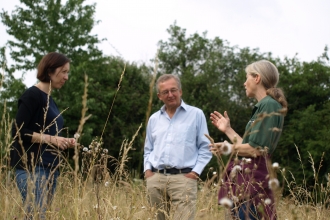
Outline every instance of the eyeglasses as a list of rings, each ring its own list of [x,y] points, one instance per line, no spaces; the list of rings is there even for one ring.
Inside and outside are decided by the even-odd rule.
[[[171,94],[174,94],[180,90],[176,88],[174,88],[170,90],[166,90],[159,93],[164,96],[168,96],[171,91]]]

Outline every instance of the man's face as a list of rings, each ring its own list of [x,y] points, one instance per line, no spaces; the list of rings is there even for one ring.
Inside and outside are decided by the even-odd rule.
[[[165,104],[166,108],[175,109],[180,106],[181,102],[182,91],[179,87],[175,79],[172,78],[163,82],[159,83],[158,88],[159,89],[158,98]]]

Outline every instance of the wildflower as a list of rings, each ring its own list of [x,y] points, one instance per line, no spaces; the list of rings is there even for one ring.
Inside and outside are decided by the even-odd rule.
[[[220,149],[223,155],[227,155],[231,154],[232,150],[232,148],[233,148],[231,144],[226,141],[224,141]]]
[[[108,153],[108,149],[103,149],[103,153],[107,154]]]
[[[105,187],[108,187],[110,183],[108,181],[106,182],[105,183]]]
[[[88,150],[87,146],[86,148],[85,146],[83,149],[84,152],[87,152]]]
[[[81,136],[77,133],[75,133],[74,136],[75,139],[77,139]]]
[[[266,198],[264,202],[265,202],[266,205],[270,205],[271,203],[271,199],[267,198]]]
[[[243,157],[242,159],[242,163],[240,164],[244,163],[242,164],[247,164],[251,163],[252,159],[251,161],[251,158],[247,158]]]
[[[242,170],[241,166],[237,165],[236,164],[233,168],[233,170],[237,171],[241,171]]]
[[[216,175],[217,173],[218,172],[213,172],[213,175]]]
[[[233,202],[238,203],[236,202],[240,202],[239,201],[238,197],[234,196],[232,196],[232,198]]]
[[[97,204],[93,206],[94,209],[98,209],[98,204]]]
[[[233,201],[229,199],[226,197],[223,198],[219,200],[219,204],[222,205],[227,208],[231,208],[233,205]]]
[[[248,167],[244,169],[244,172],[247,174],[251,173],[251,171]]]
[[[269,188],[274,190],[275,189],[278,187],[279,187],[279,183],[278,179],[274,178],[272,179],[270,179],[268,183],[269,184]]]
[[[230,179],[234,179],[236,176],[237,172],[241,171],[242,170],[241,166],[237,165],[235,165],[230,173]]]
[[[276,162],[275,161],[272,165],[272,167],[276,169],[277,168],[279,168],[279,164]]]
[[[117,209],[117,206],[112,206],[112,209],[115,210]]]

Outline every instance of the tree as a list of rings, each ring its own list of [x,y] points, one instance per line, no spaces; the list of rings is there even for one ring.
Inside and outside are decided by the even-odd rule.
[[[62,103],[62,99],[67,90],[73,90],[65,87],[73,86],[74,92],[70,94],[83,94],[84,72],[74,72],[75,69],[80,70],[89,65],[90,61],[103,63],[105,60],[101,52],[96,46],[99,41],[97,36],[89,35],[95,23],[93,18],[95,11],[95,4],[90,5],[84,4],[85,0],[68,0],[63,6],[60,0],[20,0],[22,6],[16,6],[16,8],[10,15],[5,10],[0,14],[3,24],[8,27],[7,33],[15,38],[7,43],[10,49],[10,54],[15,63],[11,69],[14,71],[23,71],[35,69],[43,56],[50,52],[56,51],[64,54],[71,59],[72,73],[75,73],[75,80],[69,80],[63,90],[52,93],[60,108],[64,109],[68,107],[74,108],[73,105],[77,105],[79,102]]]
[[[13,74],[13,70],[8,68],[6,60],[5,51],[5,46],[0,49],[0,67],[1,71],[0,76],[1,76],[0,83],[0,118],[1,116],[0,123],[0,160],[4,162],[3,164],[7,164],[7,157],[9,154],[9,146],[11,143],[11,139],[9,138],[11,135],[11,121],[15,114],[11,110],[17,107],[17,103],[19,94],[25,90],[25,86],[21,79],[16,79]]]
[[[97,49],[96,44],[100,42],[97,37],[89,34],[96,23],[93,18],[95,11],[95,3],[91,5],[85,4],[85,0],[68,0],[63,6],[60,0],[20,0],[22,6],[15,9],[10,15],[5,10],[0,14],[3,24],[8,27],[7,33],[15,38],[15,40],[9,40],[8,45],[11,49],[10,54],[12,59],[16,62],[14,66],[16,70],[30,70],[35,69],[42,57],[49,52],[55,51],[63,53],[72,59],[73,63],[80,63],[101,54],[101,52]]]
[[[2,73],[1,72],[0,95],[0,114],[3,118],[3,114],[7,114],[10,119],[14,117],[15,116],[13,111],[11,111],[17,107],[17,102],[19,97],[26,88],[26,87],[22,81],[22,79],[16,79],[13,74],[14,71],[13,68],[9,68],[7,65],[7,61],[5,53],[5,47],[1,47],[3,48],[0,48],[0,66]]]
[[[15,38],[8,42],[11,56],[15,62],[14,70],[30,70],[35,68],[42,57],[49,52],[56,51],[66,55],[72,60],[69,78],[64,87],[51,93],[61,110],[66,109],[63,114],[67,128],[63,135],[73,136],[78,127],[82,106],[82,96],[85,84],[84,75],[88,75],[88,87],[87,114],[93,115],[85,124],[81,140],[82,145],[88,146],[94,138],[104,133],[103,139],[105,148],[114,156],[118,155],[123,138],[131,138],[144,119],[147,100],[149,79],[147,69],[144,65],[129,64],[120,58],[104,56],[97,46],[100,41],[97,37],[90,34],[93,27],[96,23],[93,18],[95,11],[95,4],[90,5],[84,0],[69,0],[62,4],[60,0],[20,0],[22,6],[18,7],[10,14],[4,11],[0,15],[4,24],[8,27],[7,32]],[[116,92],[120,76],[126,65],[124,78],[107,126],[105,124],[112,101]],[[137,143],[141,144],[142,140],[138,138]]]
[[[305,173],[299,172],[295,172],[296,181],[300,183],[306,181],[309,185],[313,185],[315,180],[311,162],[313,159],[314,167],[318,174],[318,181],[325,180],[324,175],[329,172],[329,166],[330,162],[328,153],[330,149],[328,144],[329,140],[329,131],[330,115],[329,111],[330,89],[330,67],[321,61],[308,63],[306,62],[301,63],[294,58],[290,59],[286,58],[279,66],[281,77],[280,86],[284,88],[288,102],[288,113],[285,119],[285,125],[275,159],[282,162],[283,166],[292,171],[300,170],[303,165]],[[298,158],[296,146],[298,148],[300,155],[302,161]],[[326,155],[322,158],[323,151]],[[293,158],[292,155],[297,155]],[[322,166],[319,165],[322,161]]]

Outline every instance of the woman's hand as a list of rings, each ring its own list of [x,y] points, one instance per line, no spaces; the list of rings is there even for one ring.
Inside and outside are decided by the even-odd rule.
[[[231,127],[230,124],[230,119],[226,111],[224,112],[224,116],[219,113],[220,112],[214,111],[215,112],[210,114],[210,118],[212,122],[212,124],[216,127],[221,131],[225,133],[227,129]]]
[[[58,136],[50,136],[50,143],[56,146],[60,149],[62,150],[66,150],[68,148],[74,147],[76,142],[74,138],[66,138]]]
[[[233,148],[232,144],[231,144],[226,141],[222,142],[221,142],[210,144],[210,151],[215,154],[218,155],[228,155],[232,153],[233,149]]]

